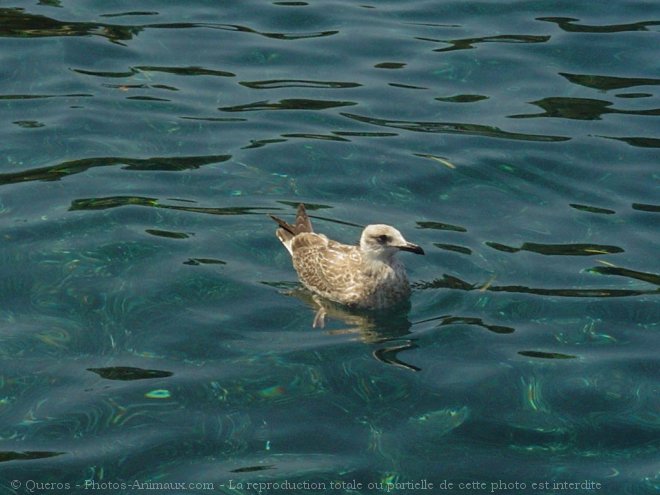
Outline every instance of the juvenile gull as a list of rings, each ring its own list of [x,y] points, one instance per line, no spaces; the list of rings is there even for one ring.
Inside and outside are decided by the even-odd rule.
[[[355,308],[368,309],[379,309],[394,305],[408,298],[410,294],[410,288],[404,267],[395,257],[396,253],[401,250],[424,255],[422,248],[406,241],[398,230],[390,226],[381,224],[369,225],[362,231],[359,246],[345,245],[314,232],[304,205],[299,204],[295,224],[290,224],[274,216],[270,215],[279,225],[276,235],[292,256],[293,265],[303,285],[312,292],[334,302]]]

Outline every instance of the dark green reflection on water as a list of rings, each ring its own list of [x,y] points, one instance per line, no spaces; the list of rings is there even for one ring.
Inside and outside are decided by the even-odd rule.
[[[26,13],[22,8],[0,8],[0,37],[63,37],[96,35],[106,38],[115,43],[124,44],[120,42],[131,40],[145,29],[189,29],[194,28],[233,31],[256,34],[268,38],[283,40],[294,40],[332,36],[339,32],[332,30],[318,32],[298,33],[264,32],[246,26],[230,24],[196,23],[168,23],[131,26],[101,23],[67,21],[61,21],[40,15]]]
[[[393,62],[382,62],[384,63],[379,63],[374,65],[375,68],[390,69],[400,69],[404,68],[407,64],[403,63]]]
[[[451,244],[441,243],[434,243],[434,246],[438,247],[438,248],[459,253],[468,255],[472,254],[472,250],[468,247]]]
[[[240,82],[241,85],[252,89],[268,89],[291,88],[317,88],[321,89],[325,88],[332,89],[340,89],[353,88],[362,86],[361,84],[349,82],[321,81],[286,79],[275,79],[277,80],[253,81],[244,81]]]
[[[498,243],[487,241],[486,245],[500,251],[511,253],[523,251],[527,251],[545,255],[570,256],[593,256],[595,255],[621,253],[625,251],[622,248],[615,246],[592,244],[541,244],[525,242],[518,248],[513,247]]]
[[[113,25],[87,22],[64,22],[44,16],[28,13],[19,8],[0,8],[0,36],[15,37],[35,37],[82,36],[95,35],[104,37],[115,42],[122,40],[130,40],[143,29],[142,27]]]
[[[569,206],[576,209],[581,211],[585,211],[590,213],[603,214],[611,215],[616,213],[614,210],[586,205],[571,203]]]
[[[660,25],[660,21],[645,21],[627,24],[593,25],[579,24],[577,18],[565,17],[539,17],[537,20],[554,23],[564,31],[578,33],[616,33],[634,31],[648,31],[650,27]]]
[[[93,97],[93,94],[73,94],[53,95],[31,94],[10,94],[6,95],[0,95],[0,100],[28,100],[37,99],[60,98],[84,98]]]
[[[449,40],[443,40],[421,39],[428,41],[434,41],[439,42],[448,43],[452,46],[433,50],[437,52],[448,52],[457,50],[474,49],[476,44],[485,43],[543,43],[550,40],[550,36],[526,35],[497,35],[495,36],[490,36]]]
[[[80,199],[74,200],[69,208],[70,211],[87,210],[100,210],[132,205],[183,211],[216,215],[237,215],[258,214],[262,210],[272,211],[274,208],[256,207],[229,207],[221,208],[199,207],[160,204],[158,199],[154,198],[150,198],[129,196],[115,196],[117,197]]]
[[[122,72],[102,71],[94,71],[79,69],[70,69],[73,71],[85,75],[89,75],[107,78],[124,78],[131,77],[139,73],[152,72],[161,72],[184,76],[208,76],[231,77],[235,77],[235,74],[230,72],[208,69],[201,67],[194,66],[184,67],[145,66],[144,66],[131,67],[129,71]]]
[[[632,206],[633,209],[640,211],[656,213],[660,213],[660,205],[647,204],[637,203],[633,203]]]
[[[21,127],[28,129],[33,129],[43,127],[46,125],[42,123],[41,122],[32,120],[28,120],[26,121],[18,121],[12,122],[15,124]]]
[[[328,135],[309,133],[290,133],[288,134],[282,134],[282,137],[287,138],[315,139],[320,140],[328,141],[345,142],[349,142],[349,140],[335,135]]]
[[[481,101],[488,99],[488,97],[483,95],[475,95],[464,94],[460,95],[457,95],[449,97],[438,97],[434,99],[444,102],[457,103],[471,103]]]
[[[603,136],[603,137],[624,142],[632,146],[644,148],[660,148],[660,139],[647,137],[617,137]]]
[[[496,127],[477,124],[433,122],[422,122],[395,120],[388,120],[347,113],[342,113],[343,116],[357,121],[374,125],[385,127],[401,129],[418,132],[435,133],[463,134],[516,140],[546,142],[556,142],[567,141],[571,139],[569,137],[515,133],[504,131]]]
[[[173,239],[186,239],[190,237],[190,234],[179,232],[168,231],[156,229],[146,229],[145,232],[151,235]]]
[[[655,193],[659,77],[653,66],[657,18],[649,2],[562,2],[375,2],[372,7],[344,1],[330,8],[321,2],[151,2],[147,8],[90,0],[86,2],[13,2],[26,9],[0,9],[2,54],[5,163],[0,171],[0,354],[6,363],[0,374],[4,478],[68,482],[142,480],[225,482],[229,479],[388,482],[435,476],[479,481],[588,478],[604,482],[602,493],[655,493],[657,336],[657,299],[660,281],[653,243],[659,208]],[[289,219],[303,200],[324,232],[337,239],[356,239],[364,223],[391,223],[429,250],[426,259],[404,260],[415,286],[410,307],[380,317],[328,309],[325,328],[311,328],[317,306],[283,296],[299,288],[288,255],[276,239],[266,214],[278,210]]]
[[[130,11],[128,12],[124,12],[112,14],[99,14],[99,17],[113,18],[113,17],[136,16],[144,16],[159,15],[159,13],[154,11]]]
[[[4,462],[18,460],[29,460],[42,459],[59,456],[65,454],[66,452],[38,451],[26,451],[22,452],[8,451],[0,451],[0,462]]]
[[[590,268],[588,272],[609,275],[615,275],[643,281],[660,286],[660,275],[628,269],[622,267],[608,266],[599,267]]]
[[[467,229],[463,227],[444,223],[440,222],[428,221],[418,221],[417,224],[418,228],[423,229],[430,229],[450,231],[459,232],[467,232]]]
[[[119,165],[124,165],[123,169],[130,170],[153,171],[180,171],[194,169],[210,164],[223,162],[230,159],[231,155],[213,155],[209,156],[173,157],[159,157],[144,159],[121,157],[107,157],[91,158],[67,161],[53,166],[43,167],[17,172],[0,174],[0,185],[40,180],[48,181],[59,180],[65,177],[81,173],[91,168]]]
[[[205,264],[216,265],[225,265],[227,262],[221,260],[208,258],[191,258],[183,262],[183,264],[194,266],[205,265]]]
[[[652,85],[660,85],[660,79],[650,78],[636,78],[620,77],[597,75],[591,75],[564,73],[558,73],[571,82],[583,86],[605,91],[616,89],[621,89],[639,86]]]
[[[610,108],[614,103],[604,100],[580,98],[550,97],[530,103],[543,109],[544,113],[534,114],[527,114],[511,115],[510,118],[525,118],[548,117],[563,118],[579,120],[600,120],[604,114],[616,114],[646,116],[660,116],[660,109],[638,110],[622,110]]]
[[[277,469],[275,465],[269,464],[270,465],[251,466],[243,467],[230,470],[230,472],[235,473],[242,473],[255,472],[273,469]]]
[[[115,380],[126,381],[147,379],[162,378],[173,376],[173,372],[158,370],[137,368],[135,367],[128,367],[114,366],[116,367],[94,368],[88,368],[88,370],[97,374],[101,377],[110,380]]]
[[[519,351],[518,354],[528,357],[538,358],[545,359],[575,359],[577,356],[570,355],[559,353],[552,352],[534,351]]]
[[[429,281],[420,281],[412,284],[416,289],[423,290],[448,288],[469,291],[475,290],[480,291],[505,292],[528,294],[533,294],[543,296],[586,298],[633,297],[642,295],[660,294],[660,289],[652,290],[614,289],[604,288],[600,289],[594,288],[583,289],[577,288],[536,288],[519,285],[502,286],[478,284],[471,284],[456,277],[445,274],[440,278]]]
[[[497,334],[510,334],[516,330],[512,327],[490,324],[485,323],[481,318],[473,317],[457,316],[445,315],[414,322],[417,324],[435,321],[439,321],[438,326],[442,326],[462,324],[480,327]]]
[[[227,112],[240,112],[251,111],[274,110],[322,110],[340,107],[356,105],[358,103],[347,101],[328,101],[305,99],[286,99],[273,103],[264,101],[241,105],[219,108],[219,110]]]

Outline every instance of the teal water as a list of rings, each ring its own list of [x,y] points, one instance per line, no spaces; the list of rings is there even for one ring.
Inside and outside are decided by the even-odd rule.
[[[660,488],[659,293],[660,6],[657,2],[493,1],[142,1],[10,1],[0,3],[0,436],[0,492],[5,493],[163,493],[347,493],[652,494]],[[426,257],[403,255],[414,287],[410,309],[377,317],[338,312],[329,315],[326,329],[311,328],[315,308],[300,286],[267,212],[290,219],[298,202],[306,202],[318,232],[353,243],[366,223],[390,223],[426,250]]]

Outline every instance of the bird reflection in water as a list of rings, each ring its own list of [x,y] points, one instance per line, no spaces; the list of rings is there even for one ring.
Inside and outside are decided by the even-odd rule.
[[[330,335],[354,335],[364,343],[377,347],[372,353],[375,358],[384,363],[412,371],[420,371],[420,368],[401,360],[398,356],[400,352],[417,348],[414,339],[409,337],[412,324],[407,318],[410,305],[408,300],[386,310],[375,311],[350,309],[317,296],[302,288],[296,288],[285,292],[286,295],[295,297],[316,311],[312,323],[313,328],[325,328],[326,319],[342,322],[346,327],[327,330]]]

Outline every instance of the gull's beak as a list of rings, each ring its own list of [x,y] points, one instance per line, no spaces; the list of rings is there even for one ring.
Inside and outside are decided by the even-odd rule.
[[[403,251],[408,251],[416,254],[423,255],[425,254],[424,250],[419,246],[415,244],[411,243],[406,243],[405,245],[401,246],[399,246],[399,249]]]

